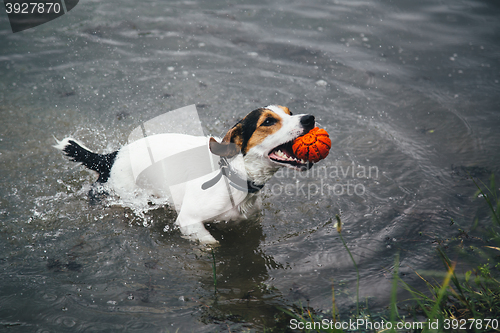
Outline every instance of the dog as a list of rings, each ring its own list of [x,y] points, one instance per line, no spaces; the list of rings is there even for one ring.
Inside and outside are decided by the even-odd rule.
[[[259,192],[267,181],[283,166],[301,171],[310,169],[314,163],[296,158],[291,147],[294,139],[307,133],[316,126],[315,116],[307,114],[294,115],[286,106],[270,105],[252,111],[234,125],[222,139],[218,138],[171,133],[157,134],[143,138],[124,146],[120,149],[108,154],[95,153],[73,138],[69,137],[57,142],[54,147],[60,150],[74,162],[79,162],[89,169],[98,173],[97,184],[104,185],[119,196],[128,193],[132,193],[141,187],[149,189],[156,198],[165,197],[165,204],[172,204],[178,212],[176,224],[185,238],[207,245],[216,244],[217,240],[205,229],[204,222],[244,218],[258,209],[257,201]],[[190,156],[202,154],[205,150],[211,159],[218,160],[218,167],[194,176],[190,175],[189,165],[194,166],[194,173],[199,163],[164,163],[146,172],[146,181],[139,181],[134,165],[148,159],[148,153],[155,152],[156,156],[182,156],[183,152],[195,152]],[[169,179],[171,185],[166,192],[160,185]]]

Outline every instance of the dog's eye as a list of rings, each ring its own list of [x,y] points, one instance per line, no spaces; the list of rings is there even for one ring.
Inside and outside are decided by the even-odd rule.
[[[261,125],[262,126],[270,126],[274,125],[277,121],[275,118],[269,117],[265,119]]]

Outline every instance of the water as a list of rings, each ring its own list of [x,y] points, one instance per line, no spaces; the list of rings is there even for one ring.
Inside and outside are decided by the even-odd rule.
[[[418,287],[419,282],[413,271],[443,269],[435,253],[436,241],[456,237],[459,227],[468,229],[482,204],[472,198],[475,189],[466,176],[466,170],[483,180],[499,170],[499,100],[500,87],[499,6],[491,1],[294,1],[262,1],[229,3],[225,1],[111,2],[84,1],[62,18],[20,33],[12,34],[5,14],[0,21],[1,198],[0,203],[0,328],[20,332],[67,332],[96,331],[169,332],[259,331],[273,325],[278,306],[309,305],[317,311],[330,312],[332,280],[339,310],[346,316],[355,308],[355,269],[334,228],[334,215],[340,213],[344,224],[342,233],[360,268],[360,298],[375,311],[387,305],[395,254],[400,253],[402,279]],[[218,294],[214,295],[212,255],[180,237],[173,225],[175,213],[162,206],[141,217],[123,206],[90,205],[87,194],[95,176],[64,159],[52,146],[55,137],[74,136],[96,151],[111,152],[124,144],[129,133],[143,122],[170,110],[196,103],[206,133],[220,135],[249,111],[269,103],[286,105],[295,113],[312,113],[331,135],[333,146],[330,156],[305,175],[282,171],[264,188],[262,213],[241,224],[209,226],[222,245],[215,251]],[[482,223],[487,221],[485,214],[479,214]]]

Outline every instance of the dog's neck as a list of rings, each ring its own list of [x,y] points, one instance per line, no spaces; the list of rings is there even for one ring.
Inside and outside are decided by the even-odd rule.
[[[276,166],[270,163],[269,160],[261,157],[257,158],[254,156],[249,155],[245,155],[243,159],[244,161],[244,169],[249,180],[253,181],[256,185],[263,185],[272,178],[274,174],[281,168]],[[242,170],[242,166],[240,165],[238,170]]]

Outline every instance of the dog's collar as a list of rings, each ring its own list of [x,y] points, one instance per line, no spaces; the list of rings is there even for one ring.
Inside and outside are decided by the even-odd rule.
[[[220,157],[219,163],[220,171],[214,178],[202,184],[201,189],[205,190],[213,186],[220,180],[223,175],[227,177],[230,182],[228,183],[238,190],[249,193],[255,193],[261,190],[265,185],[259,185],[252,181],[241,178],[238,174],[231,166],[228,161],[226,157]]]

